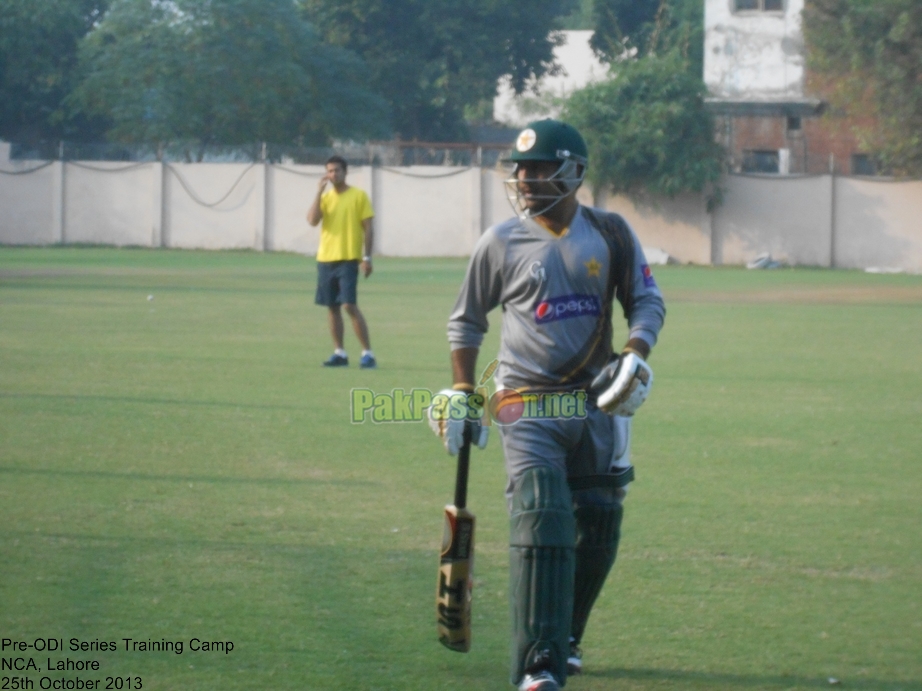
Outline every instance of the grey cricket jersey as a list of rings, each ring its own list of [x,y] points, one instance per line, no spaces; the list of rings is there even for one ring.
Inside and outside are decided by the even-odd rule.
[[[586,387],[612,355],[610,313],[621,314],[621,310],[608,310],[607,284],[612,261],[610,246],[589,217],[605,213],[580,207],[566,233],[558,238],[532,219],[514,218],[488,229],[477,243],[447,328],[451,348],[479,347],[488,328],[488,313],[500,305],[503,311],[499,365],[494,376],[497,388],[540,390],[574,390]],[[635,234],[624,224],[633,244],[633,258],[620,258],[631,262],[630,296],[618,295],[626,313],[629,334],[654,346],[665,317],[665,305]]]

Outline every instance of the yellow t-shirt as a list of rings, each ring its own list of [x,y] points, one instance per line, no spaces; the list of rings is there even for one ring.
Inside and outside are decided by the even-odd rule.
[[[324,193],[321,199],[320,208],[322,216],[321,236],[316,261],[327,262],[363,259],[364,231],[362,221],[374,216],[369,198],[363,190],[351,186],[340,195],[333,187]]]

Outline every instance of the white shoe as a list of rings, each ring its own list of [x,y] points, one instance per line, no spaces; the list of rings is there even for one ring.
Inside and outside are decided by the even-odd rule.
[[[574,676],[582,673],[582,652],[579,646],[571,638],[569,654],[567,661],[567,672],[568,676]]]
[[[547,671],[542,671],[535,674],[526,674],[519,686],[517,691],[560,691],[561,687],[553,675]]]

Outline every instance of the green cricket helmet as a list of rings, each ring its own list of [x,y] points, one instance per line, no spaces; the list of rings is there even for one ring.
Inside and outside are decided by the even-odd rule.
[[[588,152],[586,144],[579,132],[572,125],[558,120],[544,119],[529,124],[518,134],[510,160],[514,162],[525,161],[561,161],[574,160],[584,166],[588,163]]]
[[[510,201],[517,213],[524,215],[540,215],[545,213],[562,200],[577,190],[583,181],[588,163],[588,151],[584,140],[578,131],[573,126],[561,121],[550,119],[543,119],[528,124],[518,135],[511,155],[508,160],[515,165],[512,174],[506,181]],[[559,167],[548,180],[555,182],[558,189],[558,194],[542,195],[541,199],[546,199],[548,204],[539,210],[527,210],[518,186],[517,172],[520,164],[529,161],[559,162]]]

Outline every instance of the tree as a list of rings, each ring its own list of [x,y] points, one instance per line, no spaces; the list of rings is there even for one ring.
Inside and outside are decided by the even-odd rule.
[[[383,101],[365,85],[360,60],[341,48],[323,45],[310,25],[301,18],[292,0],[114,0],[108,13],[84,41],[80,51],[83,80],[69,101],[75,110],[101,114],[112,120],[111,139],[126,141],[194,140],[202,143],[242,144],[263,141],[285,143],[298,139],[307,144],[325,144],[334,136],[343,138],[386,135],[387,114]]]
[[[103,0],[0,0],[0,137],[16,141],[33,143],[45,139],[91,139],[100,135],[106,123],[79,116],[67,117],[61,103],[74,85],[78,42],[96,23],[109,3]]]
[[[687,59],[687,69],[700,77],[703,73],[704,13],[704,3],[700,0],[593,0],[593,15],[595,22],[595,32],[591,40],[591,46],[601,59],[613,63],[623,59],[626,52],[638,58],[676,50]]]
[[[588,177],[594,186],[632,195],[644,193],[672,196],[682,192],[707,192],[709,205],[720,201],[718,183],[723,170],[724,152],[714,139],[714,120],[703,104],[706,91],[703,81],[703,3],[699,0],[593,0],[593,14],[596,28],[590,44],[601,59],[611,64],[612,76],[606,81],[594,84],[572,94],[563,113],[586,137],[592,156]]]
[[[465,106],[495,97],[498,78],[509,74],[514,89],[521,94],[529,81],[553,70],[553,49],[561,39],[554,31],[557,19],[575,7],[574,0],[534,0],[528,3],[500,2],[489,0],[302,0],[308,17],[315,22],[327,41],[356,51],[368,64],[371,79],[392,108],[394,130],[403,138],[434,141],[467,138],[463,115]]]
[[[671,196],[684,192],[706,192],[713,195],[709,202],[719,198],[710,191],[722,175],[723,152],[715,141],[713,119],[704,106],[705,87],[701,79],[691,75],[685,68],[685,60],[676,52],[663,56],[654,56],[618,63],[618,74],[607,81],[594,84],[574,93],[567,103],[564,116],[584,135],[591,153],[588,178],[596,188],[611,188],[614,192],[635,195],[642,192]]]
[[[870,124],[856,126],[858,138],[868,150],[878,152],[883,167],[897,174],[922,176],[922,3],[915,0],[814,0],[804,8],[804,29],[808,67],[812,74],[811,84],[834,105],[834,110]]]
[[[577,0],[576,6],[573,9],[570,14],[562,18],[561,25],[562,29],[567,30],[592,30],[594,26],[593,10],[594,0]]]

